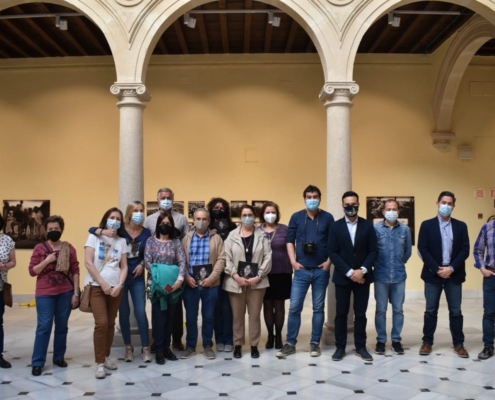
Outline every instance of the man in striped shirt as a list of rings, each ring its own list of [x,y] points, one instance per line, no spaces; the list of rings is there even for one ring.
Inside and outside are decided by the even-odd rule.
[[[493,356],[494,352],[495,328],[495,220],[490,220],[482,227],[474,246],[475,267],[479,269],[484,277],[483,282],[483,302],[484,310],[482,326],[483,326],[483,334],[484,350],[477,356],[481,360],[485,360]]]

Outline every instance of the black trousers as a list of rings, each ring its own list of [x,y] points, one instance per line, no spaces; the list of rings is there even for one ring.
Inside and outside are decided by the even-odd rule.
[[[347,343],[347,322],[350,306],[351,293],[354,295],[354,343],[357,349],[366,347],[366,338],[367,340],[366,328],[367,322],[366,313],[368,305],[370,290],[370,284],[367,283],[361,284],[353,282],[347,285],[335,285],[336,291],[336,307],[335,328],[336,348],[345,348]]]
[[[173,328],[172,339],[174,344],[178,344],[182,342],[182,339],[184,331],[183,305],[183,295],[181,294],[179,302],[177,303],[174,315]]]

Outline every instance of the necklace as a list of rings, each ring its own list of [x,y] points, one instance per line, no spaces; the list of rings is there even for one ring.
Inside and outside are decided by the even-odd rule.
[[[254,231],[251,236],[250,235],[249,240],[247,244],[246,245],[246,241],[244,237],[242,235],[241,238],[245,247],[245,252],[248,253],[249,249],[249,247],[253,238],[254,235]]]

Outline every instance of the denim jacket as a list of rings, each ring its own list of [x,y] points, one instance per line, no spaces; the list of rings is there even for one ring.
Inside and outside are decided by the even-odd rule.
[[[374,268],[375,280],[388,283],[395,283],[404,281],[407,277],[405,265],[412,253],[412,243],[410,230],[408,226],[399,222],[392,228],[386,225],[384,220],[374,225],[377,237],[378,253]]]

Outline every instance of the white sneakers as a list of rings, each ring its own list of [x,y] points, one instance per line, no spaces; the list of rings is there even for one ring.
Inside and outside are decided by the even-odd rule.
[[[143,347],[141,351],[141,353],[142,361],[145,363],[149,363],[152,361],[152,357],[150,347]]]
[[[132,345],[126,345],[125,353],[124,357],[124,361],[127,362],[132,362],[134,359],[134,350]]]
[[[96,370],[95,377],[98,379],[103,379],[106,377],[106,373],[104,368],[104,364],[98,364]]]
[[[104,365],[104,367],[110,370],[117,370],[118,368],[116,364],[111,361],[110,357],[106,357]]]

